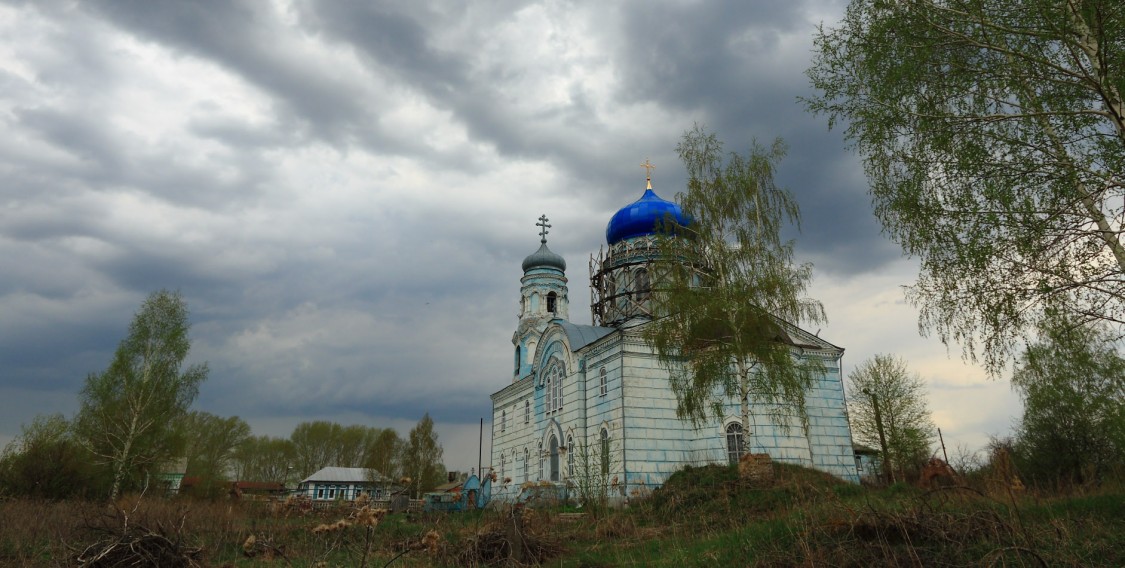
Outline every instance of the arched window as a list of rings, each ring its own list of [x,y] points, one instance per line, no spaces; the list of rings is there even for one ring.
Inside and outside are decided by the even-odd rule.
[[[599,371],[600,379],[600,396],[606,396],[608,392],[607,374],[606,370],[603,366]]]
[[[648,299],[651,287],[649,276],[645,268],[641,268],[636,270],[634,278],[634,290],[636,294],[636,299],[640,302]]]
[[[501,421],[501,425],[500,431],[503,432],[506,430],[506,410],[502,410]]]
[[[530,401],[525,399],[524,416],[526,425],[530,422]]]
[[[553,434],[549,441],[550,463],[550,480],[556,482],[560,480],[559,447],[558,440]]]
[[[539,442],[537,454],[538,458],[538,471],[537,480],[544,480],[544,459],[543,446],[542,442]]]
[[[547,296],[547,311],[553,314],[557,312],[557,296],[555,292],[550,292]]]
[[[621,272],[621,276],[617,281],[617,288],[614,293],[617,295],[616,304],[618,308],[624,310],[628,305],[628,301],[630,289],[630,275],[628,271],[622,270]]]
[[[523,458],[523,478],[524,482],[530,481],[529,472],[529,452],[525,447]]]
[[[733,465],[738,463],[743,453],[744,445],[744,434],[742,424],[734,421],[725,428],[726,436],[728,458],[728,462]]]
[[[600,453],[601,471],[603,475],[608,475],[609,471],[610,462],[609,438],[607,429],[603,428],[600,433]]]
[[[499,476],[501,483],[503,482],[504,478],[505,468],[506,462],[506,458],[505,454],[501,453],[500,459]]]
[[[565,373],[565,369],[562,363],[556,359],[552,363],[546,372],[543,384],[545,391],[544,395],[545,401],[545,413],[551,414],[562,409],[563,405],[563,380]]]
[[[568,435],[566,444],[567,458],[567,473],[568,477],[574,477],[575,473],[574,466],[575,468],[575,450],[572,436]]]
[[[518,375],[520,370],[521,362],[521,355],[520,346],[516,344],[515,349],[514,363],[515,365],[514,374]]]
[[[554,410],[554,399],[553,401],[554,391],[553,387],[554,383],[554,367],[548,370],[545,382],[545,397],[546,399],[545,403],[546,413],[549,414]]]

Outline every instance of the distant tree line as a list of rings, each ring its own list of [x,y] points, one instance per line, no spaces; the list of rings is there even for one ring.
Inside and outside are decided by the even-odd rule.
[[[136,315],[107,370],[89,375],[81,393],[81,408],[72,420],[60,414],[37,417],[0,454],[0,496],[22,496],[51,499],[116,497],[126,491],[163,491],[161,475],[186,466],[186,477],[194,478],[191,491],[202,498],[225,495],[232,480],[293,484],[326,466],[370,468],[386,479],[408,477],[412,494],[422,492],[445,480],[442,449],[427,413],[403,440],[394,429],[355,425],[346,426],[326,421],[303,422],[288,437],[254,436],[249,425],[240,417],[223,417],[190,409],[208,372],[206,364],[183,366],[189,348],[187,306],[179,294],[161,290],[149,296]]]

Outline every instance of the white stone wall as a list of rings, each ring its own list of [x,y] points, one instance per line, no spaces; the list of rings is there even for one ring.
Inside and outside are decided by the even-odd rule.
[[[524,478],[523,454],[525,449],[530,459],[527,469],[531,482],[549,477],[548,434],[554,431],[564,446],[569,434],[578,445],[583,439],[592,451],[599,451],[599,433],[604,426],[609,433],[613,467],[610,475],[619,479],[620,497],[633,489],[659,487],[671,474],[685,466],[727,462],[725,424],[741,420],[737,401],[728,400],[726,418],[698,428],[676,417],[676,399],[669,386],[668,374],[652,351],[637,335],[614,333],[574,354],[559,326],[549,326],[539,339],[535,361],[529,363],[535,372],[493,395],[493,465],[498,471],[504,455],[504,471],[494,488],[494,499],[514,499]],[[825,359],[828,372],[808,394],[809,436],[794,417],[787,432],[770,421],[765,412],[753,412],[751,436],[746,437],[751,451],[769,453],[774,459],[810,466],[858,483],[838,359]],[[567,371],[562,388],[564,403],[562,411],[545,408],[547,391],[539,382],[553,358],[563,361]],[[567,480],[567,453],[576,451],[571,447],[559,452],[561,482]],[[606,368],[607,394],[600,394],[600,369]],[[524,424],[524,401],[531,402],[531,420]],[[507,410],[507,427],[500,431],[501,413]],[[502,477],[509,477],[513,480],[505,488]]]

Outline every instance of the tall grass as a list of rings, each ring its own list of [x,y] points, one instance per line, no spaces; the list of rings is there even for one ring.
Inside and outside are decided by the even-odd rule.
[[[652,566],[886,566],[909,565],[964,566],[1125,566],[1125,493],[1119,485],[1067,495],[955,488],[928,491],[905,485],[879,489],[860,488],[808,470],[775,464],[775,483],[769,487],[751,487],[740,480],[735,469],[717,466],[685,470],[649,496],[632,500],[630,507],[584,516],[571,509],[518,511],[506,507],[455,514],[395,514],[367,524],[361,507],[345,504],[319,509],[256,502],[169,500],[129,497],[112,506],[85,502],[0,501],[0,566],[73,566],[75,552],[124,521],[180,534],[185,545],[202,549],[202,564],[209,566],[382,566],[390,561],[394,567],[512,565],[512,547],[521,542],[530,562],[569,567]]]

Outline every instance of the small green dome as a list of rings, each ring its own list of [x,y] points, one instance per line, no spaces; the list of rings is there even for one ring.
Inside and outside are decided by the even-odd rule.
[[[542,242],[538,250],[534,253],[525,258],[522,264],[523,271],[526,272],[534,268],[553,268],[565,272],[566,266],[565,259],[548,248],[545,242]]]

